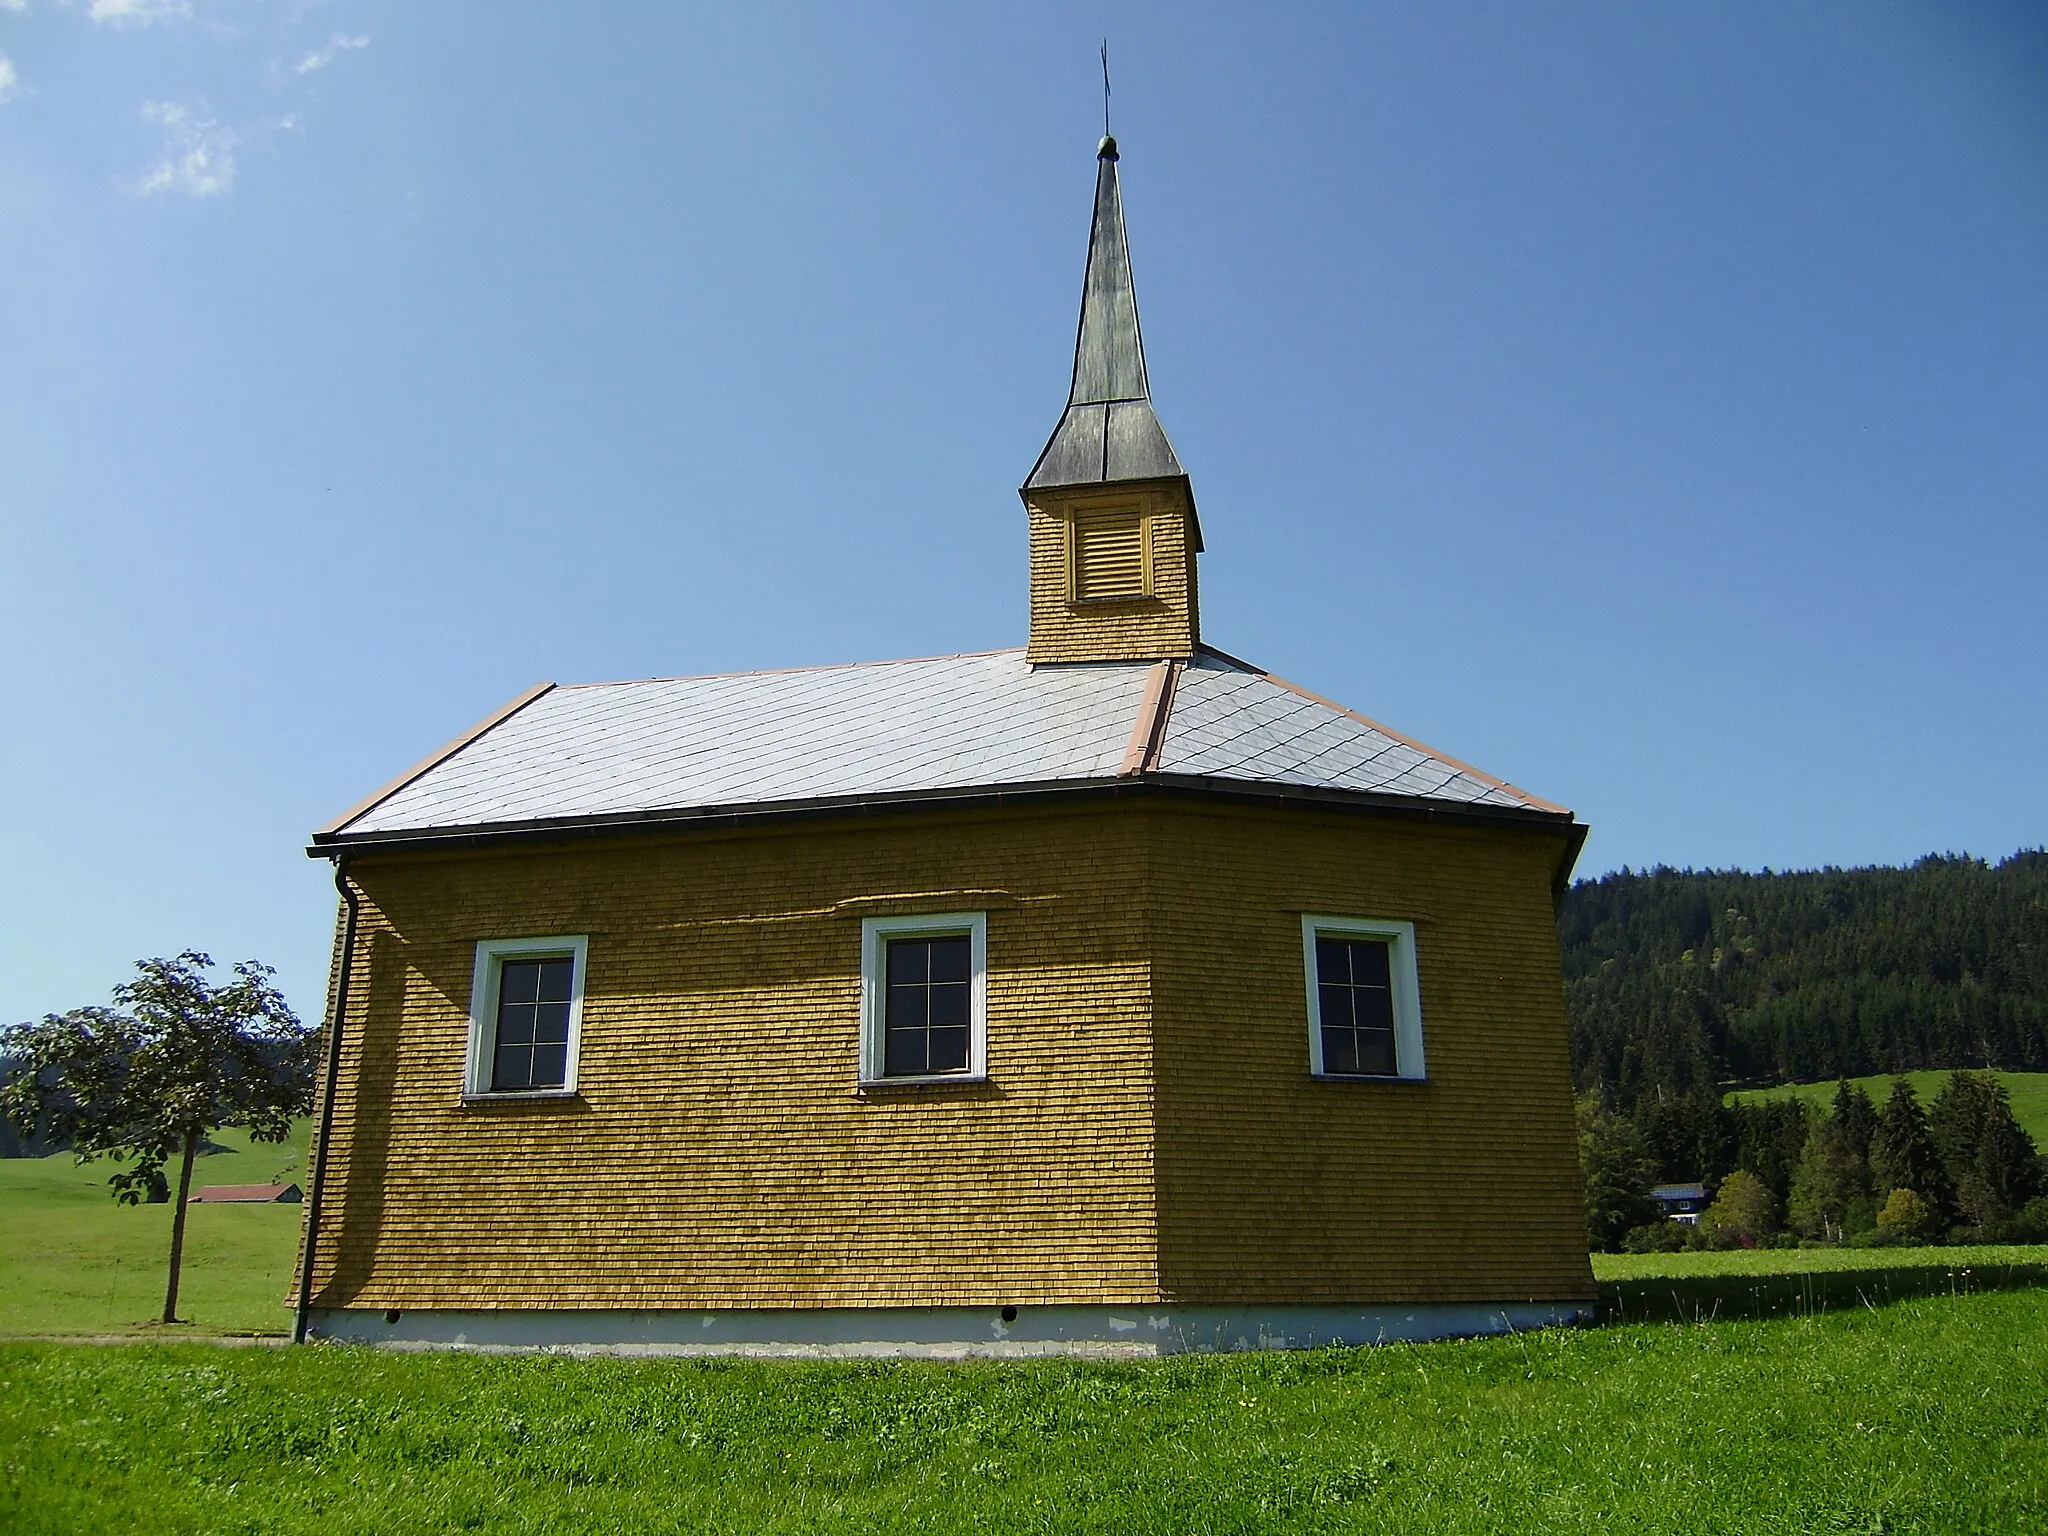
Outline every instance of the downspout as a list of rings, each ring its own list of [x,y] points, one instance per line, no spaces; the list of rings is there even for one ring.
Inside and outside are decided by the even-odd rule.
[[[307,1342],[312,1288],[327,1161],[335,1109],[337,1080],[359,916],[359,897],[347,877],[348,862],[345,857],[336,860],[335,882],[346,910],[332,1016],[330,1020],[318,1135],[313,1151],[301,1267],[292,1340],[296,1345]]]

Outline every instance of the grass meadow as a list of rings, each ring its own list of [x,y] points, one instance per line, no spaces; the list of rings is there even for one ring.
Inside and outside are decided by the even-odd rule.
[[[172,1205],[118,1206],[104,1183],[114,1166],[104,1161],[80,1166],[62,1152],[47,1158],[0,1158],[0,1336],[101,1333],[125,1330],[161,1314],[172,1216]],[[189,1207],[179,1312],[208,1333],[284,1331],[290,1315],[282,1303],[289,1286],[302,1210],[300,1205],[197,1205]],[[214,1141],[226,1149],[195,1162],[194,1185],[304,1181],[305,1123],[293,1143],[251,1145],[240,1132],[217,1131]]]
[[[1994,1071],[1988,1074],[2006,1085],[2016,1119],[2040,1147],[2048,1151],[2048,1073]],[[1738,1091],[1726,1095],[1729,1101],[1761,1102],[1795,1097],[1822,1109],[1831,1107],[1837,1087],[1835,1081]],[[1923,1108],[1930,1108],[1950,1074],[1946,1071],[1916,1071],[1903,1074],[1911,1083]],[[1894,1073],[1850,1079],[1864,1090],[1880,1109],[1890,1094]]]
[[[249,1533],[946,1531],[1160,1533],[1822,1532],[2035,1533],[2048,1528],[2048,1290],[2031,1288],[1774,1319],[1622,1325],[1430,1345],[1117,1363],[846,1363],[638,1361],[164,1345],[0,1344],[0,1528],[19,1536],[90,1531]]]
[[[2048,1529],[2048,1248],[1833,1250],[1595,1256],[1613,1324],[1432,1345],[1107,1363],[665,1361],[388,1353],[346,1346],[224,1348],[142,1325],[160,1306],[169,1208],[114,1206],[98,1168],[59,1158],[0,1161],[0,1359],[0,1532],[38,1533],[783,1532],[1583,1532],[2040,1532]],[[183,1311],[194,1335],[282,1330],[299,1207],[194,1206]],[[234,1150],[201,1160],[196,1177],[207,1184],[300,1177],[298,1148],[251,1147],[223,1134]],[[63,1336],[126,1336],[120,1347],[62,1341]]]

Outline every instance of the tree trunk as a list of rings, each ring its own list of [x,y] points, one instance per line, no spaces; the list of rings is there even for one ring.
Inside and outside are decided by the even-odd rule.
[[[176,1315],[188,1199],[198,1136],[197,1128],[188,1128],[183,1145],[181,1169],[174,1212],[167,1290],[161,1322],[166,1325],[178,1322]]]

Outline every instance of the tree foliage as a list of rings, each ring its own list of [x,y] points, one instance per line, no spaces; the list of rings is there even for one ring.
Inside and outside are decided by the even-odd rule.
[[[1953,1219],[1955,1208],[1953,1188],[1943,1161],[1932,1140],[1928,1120],[1908,1079],[1895,1079],[1871,1146],[1871,1164],[1875,1183],[1888,1191],[1907,1189],[1918,1195],[1942,1226]]]
[[[1996,1067],[2048,1071],[2048,853],[2036,849],[1991,865],[1972,858],[1928,856],[1908,868],[1829,869],[1795,873],[1672,870],[1625,871],[1573,886],[1561,902],[1559,919],[1577,1085],[1632,1114],[1641,1101],[1716,1098],[1723,1082],[1808,1082],[1928,1068]]]
[[[175,1156],[180,1169],[163,1321],[174,1322],[185,1217],[193,1159],[205,1134],[220,1127],[244,1127],[255,1141],[281,1142],[289,1136],[293,1119],[311,1108],[311,1037],[271,982],[272,970],[252,960],[236,964],[224,985],[212,985],[210,956],[187,950],[176,957],[140,960],[137,977],[115,988],[113,1008],[88,1006],[12,1028],[0,1042],[13,1067],[0,1090],[0,1113],[25,1137],[39,1136],[68,1145],[81,1164],[104,1156],[119,1165],[108,1181],[116,1200],[133,1205],[165,1184],[164,1165]]]
[[[1659,1210],[1649,1194],[1656,1177],[1656,1164],[1639,1130],[1631,1120],[1608,1110],[1594,1095],[1582,1095],[1576,1105],[1579,1150],[1584,1181],[1588,1240],[1595,1249],[1613,1251],[1630,1230],[1655,1220]]]
[[[1739,1169],[1723,1180],[1715,1198],[1702,1219],[1702,1225],[1710,1237],[1725,1244],[1751,1246],[1771,1236],[1777,1229],[1778,1198],[1756,1174]]]

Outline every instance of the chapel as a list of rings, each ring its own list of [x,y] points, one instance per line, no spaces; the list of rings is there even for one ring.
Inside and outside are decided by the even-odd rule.
[[[1578,1320],[1592,1304],[1554,911],[1587,829],[1569,812],[1208,643],[1197,590],[1203,532],[1190,480],[1152,405],[1113,139],[1101,141],[1070,397],[1022,486],[1030,625],[1022,648],[898,661],[531,688],[314,834],[307,853],[333,862],[342,900],[298,1293],[300,1335],[459,1348],[583,1347],[659,1353],[1114,1355],[1431,1338]]]

